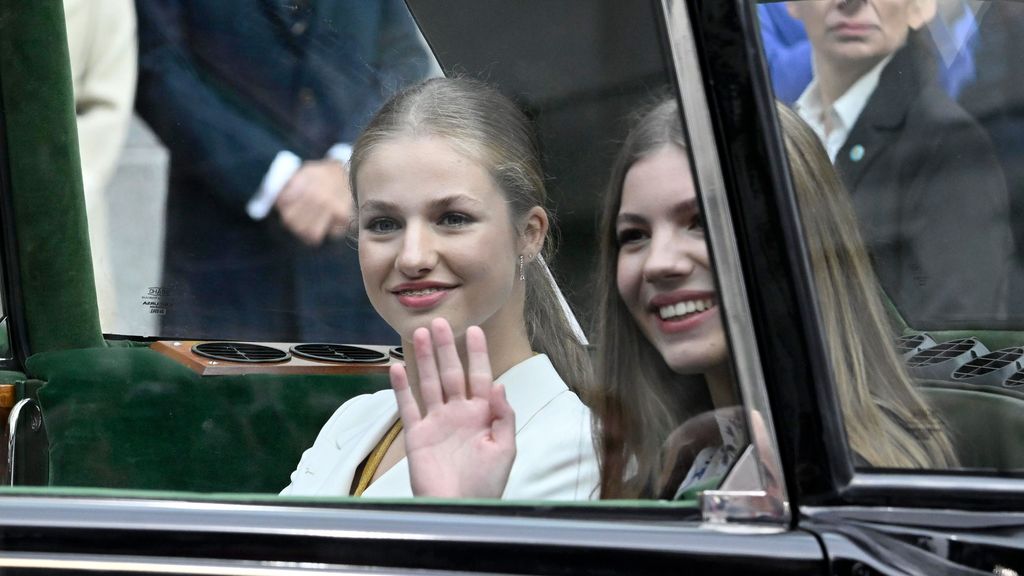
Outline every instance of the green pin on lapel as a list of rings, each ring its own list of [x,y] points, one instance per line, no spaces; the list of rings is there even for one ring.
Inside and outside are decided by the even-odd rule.
[[[863,146],[858,144],[851,147],[849,154],[850,159],[855,162],[858,162],[864,158],[865,150]]]

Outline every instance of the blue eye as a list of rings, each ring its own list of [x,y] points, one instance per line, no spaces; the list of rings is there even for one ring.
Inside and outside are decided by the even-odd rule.
[[[439,220],[438,223],[443,226],[456,228],[464,226],[471,223],[472,219],[464,213],[445,213]]]
[[[377,234],[387,234],[395,231],[398,229],[398,225],[396,221],[390,218],[374,218],[366,224],[365,228],[371,232]]]

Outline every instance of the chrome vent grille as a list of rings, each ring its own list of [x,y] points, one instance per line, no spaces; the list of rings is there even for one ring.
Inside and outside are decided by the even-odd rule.
[[[954,371],[970,361],[988,354],[989,350],[980,342],[973,338],[964,338],[941,343],[921,351],[906,360],[909,372],[917,378],[928,379],[948,380]]]
[[[924,350],[932,347],[936,344],[932,337],[926,333],[919,333],[900,337],[895,342],[895,347],[898,354],[902,356],[905,360]]]
[[[195,354],[212,359],[225,361],[245,363],[266,363],[283,362],[290,358],[289,353],[272,347],[250,343],[232,342],[206,342],[193,345],[192,350]]]
[[[345,363],[377,363],[386,361],[389,357],[385,353],[365,347],[342,344],[326,343],[305,343],[291,346],[291,353],[298,357],[322,362]]]

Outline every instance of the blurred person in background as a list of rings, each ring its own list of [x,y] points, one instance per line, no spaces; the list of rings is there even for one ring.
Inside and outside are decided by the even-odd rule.
[[[405,5],[399,0],[348,2],[337,0],[280,2],[272,0],[137,0],[140,46],[138,110],[170,152],[163,288],[167,306],[160,334],[204,339],[232,337],[260,340],[391,342],[396,338],[370,307],[360,280],[356,252],[343,241],[353,211],[346,162],[358,131],[392,92],[426,75],[429,66],[426,51]]]
[[[882,287],[908,324],[917,329],[975,327],[1005,320],[1008,270],[1014,259],[1009,227],[1005,182],[989,138],[971,116],[949,98],[937,80],[934,50],[923,27],[937,14],[935,0],[831,0],[818,2],[789,2],[790,13],[803,22],[812,46],[814,79],[795,104],[797,112],[818,134],[852,198],[864,238]]]
[[[813,76],[811,61],[811,47],[802,23],[792,17],[784,3],[757,4],[763,46],[776,98],[791,105],[800,95],[810,82]]]
[[[978,26],[983,9],[994,3],[982,2],[982,9],[974,7],[979,3],[966,0],[937,0],[937,13],[926,23],[935,53],[939,83],[951,98],[957,98],[963,88],[975,79],[975,52],[978,42]],[[757,5],[763,47],[776,97],[788,104],[792,104],[808,86],[813,76],[810,44],[802,23],[791,16],[785,3],[771,3]]]
[[[132,115],[137,73],[137,45],[135,12],[132,0],[64,0],[65,13],[83,183],[101,326],[111,326],[116,312],[115,289],[107,224],[107,188],[114,174],[124,145]]]

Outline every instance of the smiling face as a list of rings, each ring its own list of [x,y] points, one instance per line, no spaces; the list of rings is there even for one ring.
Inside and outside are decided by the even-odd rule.
[[[869,68],[897,50],[905,43],[909,30],[921,28],[927,22],[929,0],[805,0],[788,3],[789,12],[796,18],[802,21],[815,52],[816,60],[831,66],[858,65],[862,68]]]
[[[444,138],[433,136],[400,136],[377,145],[355,174],[358,194],[359,256],[363,280],[368,296],[377,312],[408,342],[417,327],[427,326],[432,318],[447,318],[458,338],[472,325],[480,325],[488,335],[523,329],[523,290],[518,278],[518,256],[531,248],[522,246],[511,220],[508,202],[488,171],[479,163],[454,150]]]
[[[709,256],[687,155],[679,147],[669,144],[658,149],[636,162],[626,174],[616,226],[619,247],[616,278],[619,294],[643,333],[673,371],[682,374],[701,374],[720,368],[727,362],[727,348]]]

